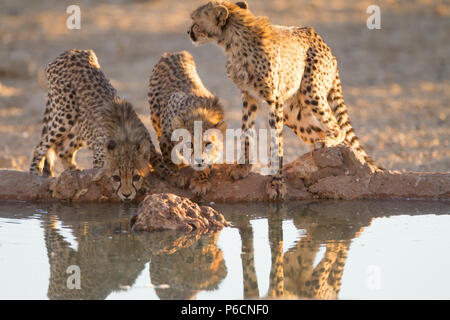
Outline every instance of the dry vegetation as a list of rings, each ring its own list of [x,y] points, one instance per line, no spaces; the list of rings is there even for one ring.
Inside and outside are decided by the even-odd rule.
[[[270,16],[272,23],[299,26],[312,25],[324,37],[338,58],[345,97],[353,124],[365,148],[382,167],[403,170],[448,172],[450,167],[450,6],[448,1],[414,0],[376,1],[381,8],[381,30],[367,30],[366,25],[366,9],[373,1],[320,0],[278,1],[249,0],[249,5],[256,14]],[[81,30],[67,30],[66,25],[66,7],[72,3],[64,1],[1,0],[0,8],[0,167],[28,170],[32,147],[38,142],[45,102],[45,79],[43,73],[44,66],[67,48],[94,49],[104,71],[122,96],[132,101],[145,124],[149,127],[149,111],[146,99],[148,81],[152,68],[164,51],[189,50],[195,58],[199,73],[207,87],[221,98],[226,109],[226,118],[230,127],[240,127],[241,105],[239,92],[225,74],[225,59],[220,49],[212,45],[196,48],[190,42],[186,34],[190,22],[189,13],[205,0],[169,1],[77,1],[81,8]],[[286,128],[285,149],[288,162],[307,151],[306,147]],[[90,167],[90,152],[79,152],[77,160],[83,167]],[[261,111],[257,126],[266,127],[265,115]]]

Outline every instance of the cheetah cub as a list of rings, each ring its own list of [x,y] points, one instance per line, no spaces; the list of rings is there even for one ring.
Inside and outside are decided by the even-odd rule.
[[[149,172],[149,161],[155,153],[154,147],[151,142],[149,133],[134,111],[132,105],[116,96],[116,91],[102,72],[94,52],[90,50],[70,50],[63,53],[46,67],[46,73],[48,85],[48,95],[40,143],[34,148],[30,170],[32,174],[53,176],[53,171],[55,155],[60,159],[65,170],[78,170],[74,159],[76,152],[81,148],[86,146],[93,151],[93,168],[105,168],[100,172],[107,175],[111,180],[117,194],[122,200],[132,200],[143,185],[144,179]]]
[[[219,101],[203,84],[197,73],[195,63],[191,54],[185,51],[174,53],[165,52],[160,60],[153,69],[149,84],[148,102],[150,107],[151,119],[159,140],[163,159],[172,172],[168,175],[174,176],[181,165],[175,165],[172,156],[175,144],[172,140],[172,133],[178,129],[186,129],[192,139],[186,143],[190,159],[184,159],[186,164],[191,164],[195,172],[189,183],[190,189],[197,195],[204,195],[211,189],[210,178],[212,166],[219,159],[223,149],[223,138],[226,128],[223,109]],[[194,140],[196,123],[201,125],[202,139],[198,143]],[[197,148],[201,148],[201,152],[196,153]]]
[[[192,41],[198,45],[209,42],[214,42],[224,49],[227,60],[226,69],[228,75],[241,91],[243,99],[243,107],[242,130],[253,129],[259,99],[269,104],[269,124],[274,134],[271,140],[271,161],[277,169],[268,182],[266,189],[270,200],[281,200],[285,197],[286,189],[282,173],[283,159],[283,145],[282,132],[284,123],[303,140],[314,148],[334,146],[343,142],[350,146],[375,169],[377,168],[362,148],[351,125],[343,97],[336,59],[327,45],[312,27],[292,27],[272,25],[266,17],[258,17],[251,13],[246,2],[212,1],[195,10],[191,15],[193,23],[188,33]],[[237,166],[232,175],[235,179],[245,177],[251,169],[248,163],[248,141],[246,141],[245,164]]]

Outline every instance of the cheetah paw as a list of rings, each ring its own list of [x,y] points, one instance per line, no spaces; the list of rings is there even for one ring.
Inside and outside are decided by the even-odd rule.
[[[326,147],[326,143],[323,141],[317,141],[313,143],[311,147],[311,151],[314,151],[322,149]]]
[[[190,189],[195,195],[199,196],[203,196],[207,194],[210,190],[211,189],[211,185],[210,181],[202,179],[198,179],[194,178],[190,180]]]
[[[251,165],[245,164],[239,164],[234,166],[233,166],[231,170],[230,175],[233,180],[237,180],[242,179],[248,176],[251,170]]]
[[[184,188],[188,185],[189,181],[187,177],[185,175],[179,174],[174,174],[170,176],[169,181],[170,184],[178,188]]]
[[[285,198],[287,194],[287,188],[285,184],[284,179],[272,178],[271,179],[267,181],[266,188],[266,192],[268,196],[269,201],[283,201]]]
[[[144,195],[148,193],[149,190],[150,192],[150,181],[146,178],[145,178],[139,190],[139,193],[142,195]]]
[[[102,168],[103,169],[99,169],[92,179],[92,182],[98,182],[104,178],[105,176],[106,178],[106,170]]]

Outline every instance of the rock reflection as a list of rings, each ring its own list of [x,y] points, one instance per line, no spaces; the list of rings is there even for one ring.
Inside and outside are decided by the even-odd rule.
[[[219,284],[227,275],[227,270],[222,252],[217,246],[218,232],[204,235],[194,234],[181,235],[174,237],[173,232],[163,232],[151,234],[153,244],[150,246],[153,253],[151,257],[150,268],[150,278],[157,294],[160,299],[194,299],[199,291],[206,290],[213,290],[217,288]],[[155,240],[159,245],[155,245]]]

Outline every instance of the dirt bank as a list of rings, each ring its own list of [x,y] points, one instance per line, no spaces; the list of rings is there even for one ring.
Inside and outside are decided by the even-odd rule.
[[[427,173],[384,171],[374,171],[349,149],[345,147],[334,147],[307,154],[299,158],[294,162],[286,165],[284,173],[288,187],[287,200],[326,199],[406,199],[414,198],[421,199],[450,199],[450,173]],[[94,177],[97,171],[92,169],[79,172],[65,171],[57,178],[44,178],[17,171],[0,171],[0,200],[21,200],[40,201],[57,200],[79,202],[120,201],[113,192],[108,180],[104,179],[96,181]],[[253,172],[246,178],[239,181],[231,181],[228,172],[231,167],[221,166],[214,173],[212,191],[203,198],[198,198],[188,191],[175,188],[153,175],[149,177],[150,189],[147,193],[171,193],[199,201],[214,202],[258,202],[267,201],[265,194],[265,184],[268,177]],[[140,194],[134,201],[143,200],[144,194]]]

